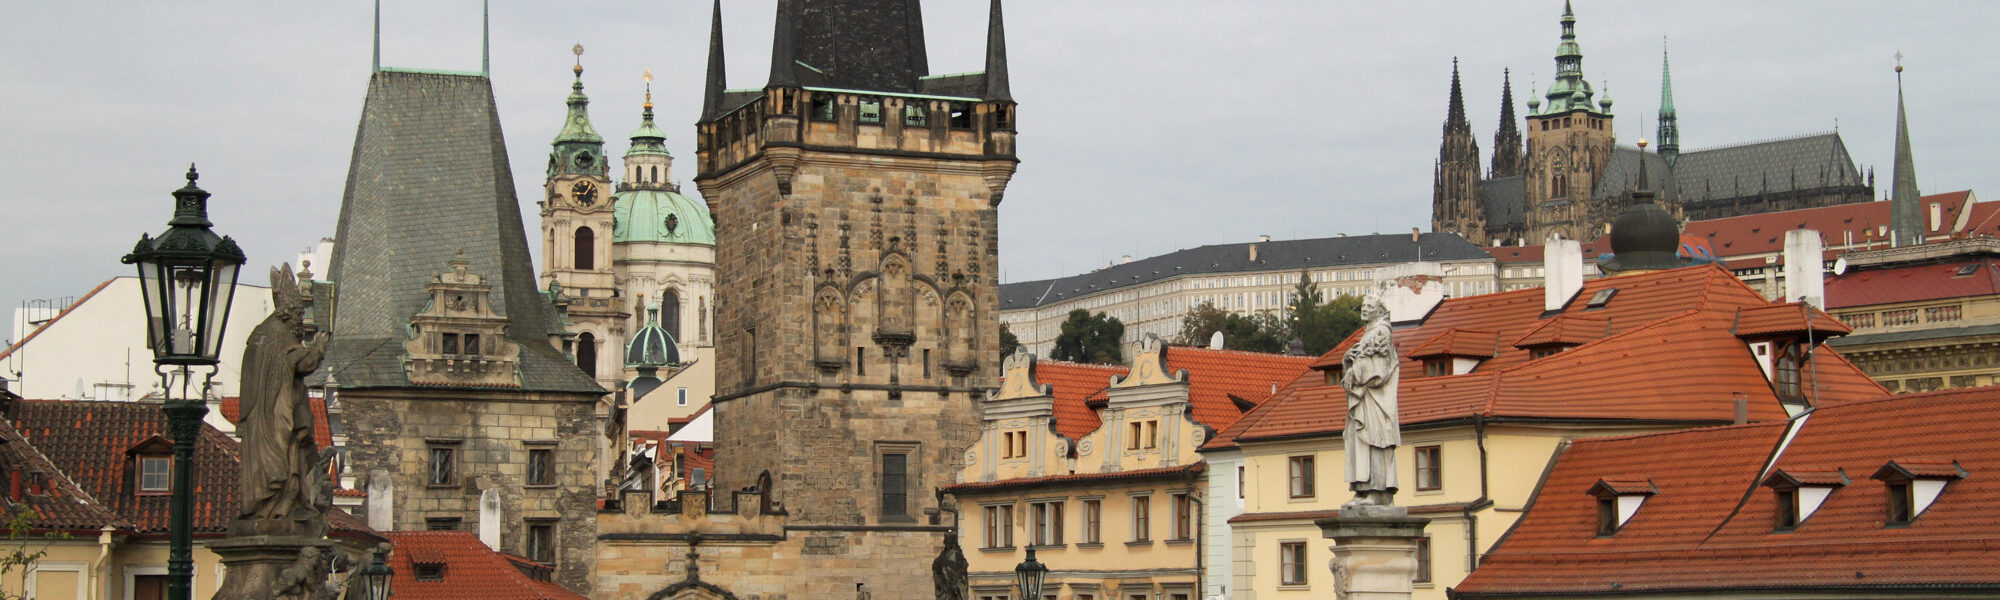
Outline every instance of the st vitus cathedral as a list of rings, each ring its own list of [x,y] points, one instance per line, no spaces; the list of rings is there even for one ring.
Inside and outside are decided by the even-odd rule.
[[[1530,90],[1525,121],[1516,118],[1510,75],[1503,85],[1499,125],[1495,133],[1490,171],[1482,175],[1479,149],[1466,114],[1456,60],[1453,66],[1448,112],[1434,178],[1433,231],[1455,232],[1480,245],[1539,245],[1550,234],[1587,242],[1603,235],[1636,186],[1641,160],[1653,174],[1666,174],[1660,203],[1682,222],[1866,201],[1873,197],[1873,178],[1856,169],[1837,131],[1682,152],[1667,60],[1663,53],[1656,151],[1647,152],[1614,137],[1614,100],[1585,81],[1574,13],[1566,2],[1556,54],[1556,76],[1540,99]]]

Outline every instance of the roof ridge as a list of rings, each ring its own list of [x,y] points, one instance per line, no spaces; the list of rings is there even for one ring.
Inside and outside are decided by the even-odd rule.
[[[1573,444],[1592,444],[1625,441],[1656,437],[1712,432],[1735,429],[1752,429],[1762,427],[1789,426],[1793,420],[1781,421],[1759,421],[1740,424],[1728,424],[1691,427],[1668,431],[1662,431],[1624,435],[1582,438],[1571,440]]]
[[[1838,138],[1839,134],[1838,130],[1821,130],[1759,139],[1742,142],[1695,148],[1691,150],[1683,150],[1680,155],[1684,156],[1701,152],[1769,144],[1828,136]]]
[[[75,309],[85,303],[113,282],[124,277],[120,276],[106,280],[46,321],[41,326],[37,327],[4,351],[0,351],[0,359],[8,358],[17,350]]]
[[[1622,339],[1628,336],[1692,316],[1697,316],[1704,312],[1698,308],[1690,308],[1675,314],[1659,318],[1640,326],[1617,333],[1579,344],[1572,349],[1563,353],[1580,351],[1602,347],[1605,343]],[[1508,367],[1504,367],[1493,372],[1497,381],[1500,376],[1528,367],[1540,364],[1540,360],[1531,360]]]

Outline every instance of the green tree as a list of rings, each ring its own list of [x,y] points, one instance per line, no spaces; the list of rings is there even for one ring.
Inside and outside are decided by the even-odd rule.
[[[1021,345],[1017,337],[1006,324],[1001,324],[999,330],[1000,352],[1002,360],[1016,351]]]
[[[1182,345],[1205,346],[1209,344],[1213,334],[1219,331],[1223,334],[1225,349],[1273,353],[1283,352],[1291,336],[1285,316],[1267,313],[1248,315],[1234,314],[1208,303],[1204,303],[1191,309],[1183,317],[1180,332],[1175,342]]]
[[[1299,282],[1293,293],[1294,298],[1289,308],[1292,336],[1302,341],[1308,354],[1319,355],[1329,351],[1360,327],[1361,321],[1359,317],[1360,297],[1343,295],[1327,302],[1307,269],[1301,269]]]
[[[1094,315],[1083,309],[1076,309],[1070,312],[1054,342],[1050,358],[1058,360],[1104,364],[1122,364],[1121,342],[1125,327],[1120,320],[1099,313]]]

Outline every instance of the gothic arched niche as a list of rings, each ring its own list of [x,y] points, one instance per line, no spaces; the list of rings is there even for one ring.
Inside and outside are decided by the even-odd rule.
[[[955,290],[949,295],[944,307],[945,332],[949,361],[957,365],[970,365],[976,361],[975,350],[977,346],[976,323],[976,306],[970,294],[962,290]]]
[[[670,288],[664,291],[661,297],[661,306],[659,318],[661,326],[677,343],[686,338],[681,328],[681,298],[678,290]]]
[[[911,269],[907,257],[892,253],[884,256],[880,276],[881,286],[878,331],[889,334],[914,334],[914,315],[915,311]]]
[[[813,331],[815,343],[815,361],[823,365],[837,365],[845,357],[847,337],[842,329],[842,322],[846,313],[844,303],[838,289],[831,285],[822,287],[815,296],[814,307]]]
[[[577,337],[575,349],[575,355],[578,367],[582,369],[586,374],[594,378],[597,376],[597,357],[596,338],[591,332],[584,332]]]

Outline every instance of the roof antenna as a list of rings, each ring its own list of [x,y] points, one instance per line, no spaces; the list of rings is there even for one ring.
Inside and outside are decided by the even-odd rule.
[[[482,76],[490,77],[490,1],[482,0]]]
[[[373,59],[371,73],[379,73],[381,69],[380,62],[380,0],[376,0],[375,4],[373,38]]]

